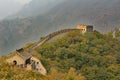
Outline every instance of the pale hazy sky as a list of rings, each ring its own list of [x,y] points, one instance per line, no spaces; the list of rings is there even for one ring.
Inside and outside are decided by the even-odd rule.
[[[24,4],[28,3],[32,0],[13,0],[18,2],[20,2],[18,3]]]
[[[32,0],[0,0],[0,20],[10,15],[14,14],[20,10],[23,6],[31,1]]]

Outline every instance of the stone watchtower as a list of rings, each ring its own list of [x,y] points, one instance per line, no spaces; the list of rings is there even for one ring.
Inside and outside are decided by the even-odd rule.
[[[35,70],[40,73],[44,75],[46,75],[47,71],[46,73],[46,70],[42,64],[40,60],[33,56],[28,52],[22,48],[20,49],[19,49],[12,53],[7,55],[6,57],[7,59],[5,60],[9,63],[12,63],[16,66],[23,69],[30,70]]]
[[[77,25],[77,27],[76,28],[81,30],[83,32],[81,33],[89,32],[93,32],[93,26],[91,25],[85,25],[81,24],[83,25]]]

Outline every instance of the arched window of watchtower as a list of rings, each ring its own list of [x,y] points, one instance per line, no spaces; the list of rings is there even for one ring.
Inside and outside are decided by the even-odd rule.
[[[39,64],[39,62],[36,63]]]
[[[13,62],[14,65],[17,65],[17,61],[15,59]]]
[[[31,59],[30,58],[26,60],[25,62],[26,66],[27,64],[31,64]]]

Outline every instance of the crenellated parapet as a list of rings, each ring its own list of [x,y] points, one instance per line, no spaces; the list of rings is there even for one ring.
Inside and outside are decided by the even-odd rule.
[[[74,29],[63,29],[52,33],[48,35],[44,38],[44,40],[36,42],[36,43],[29,48],[29,50],[31,50],[35,49],[39,46],[41,46],[48,41],[54,37],[63,33],[65,33],[71,31],[80,31],[82,33],[89,32],[93,32],[93,26],[91,25],[76,25],[78,26]]]
[[[41,46],[48,41],[54,37],[63,33],[65,33],[71,31],[79,31],[79,29],[62,29],[64,30],[60,30],[52,33],[48,35],[44,38],[44,40],[36,42],[33,46],[30,47],[30,50],[36,49],[38,46]],[[81,30],[81,32],[82,32],[82,31]]]

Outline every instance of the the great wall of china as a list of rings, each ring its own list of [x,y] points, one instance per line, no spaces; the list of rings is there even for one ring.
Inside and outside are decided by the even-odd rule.
[[[82,33],[82,30],[78,29],[62,29],[64,30],[60,30],[52,33],[48,35],[41,41],[36,42],[34,45],[33,45],[28,49],[33,49],[31,50],[38,48],[36,47],[41,46],[53,38],[58,35],[62,35],[60,34],[65,33],[72,31],[81,31]]]
[[[54,32],[50,34],[45,37],[44,38],[42,41],[39,41],[33,44],[29,49],[29,51],[35,49],[39,46],[41,46],[50,40],[54,37],[63,33],[69,32],[72,31],[80,31],[81,33],[88,32],[92,32],[93,30],[93,26],[91,25],[77,25],[77,28],[73,29],[64,29]]]
[[[41,41],[36,42],[31,46],[24,50],[27,51],[29,53],[31,53],[31,51],[39,47],[40,46],[41,46],[48,42],[53,38],[57,36],[63,34],[61,33],[66,33],[72,31],[80,31],[82,33],[88,32],[92,32],[93,30],[93,26],[91,25],[77,25],[77,28],[71,29],[63,29],[52,33],[44,37],[45,38]],[[25,48],[20,48],[23,49]],[[19,48],[18,50],[20,50]],[[12,55],[12,54],[11,53],[11,55]],[[9,56],[10,56],[10,55],[9,54]]]
[[[41,74],[45,75],[46,74],[46,70],[42,64],[39,60],[40,59],[35,58],[32,54],[32,50],[34,50],[39,47],[40,47],[46,43],[55,39],[59,38],[62,34],[63,37],[64,35],[65,34],[71,31],[79,31],[80,33],[91,32],[93,31],[93,26],[79,25],[78,24],[77,28],[73,29],[65,29],[54,32],[50,34],[45,37],[44,38],[42,41],[35,42],[34,44],[26,49],[23,48],[19,49],[12,53],[8,55],[7,56],[7,61],[11,63],[13,63],[15,60],[17,64],[18,61],[18,64],[16,65],[22,65],[20,64],[28,66],[25,68],[27,69],[33,69],[31,65],[32,65],[31,62],[32,61],[39,63],[40,64],[34,65],[40,68],[38,69],[37,67],[37,72],[38,70]],[[35,60],[32,60],[33,59]],[[27,62],[29,63],[26,63]]]

